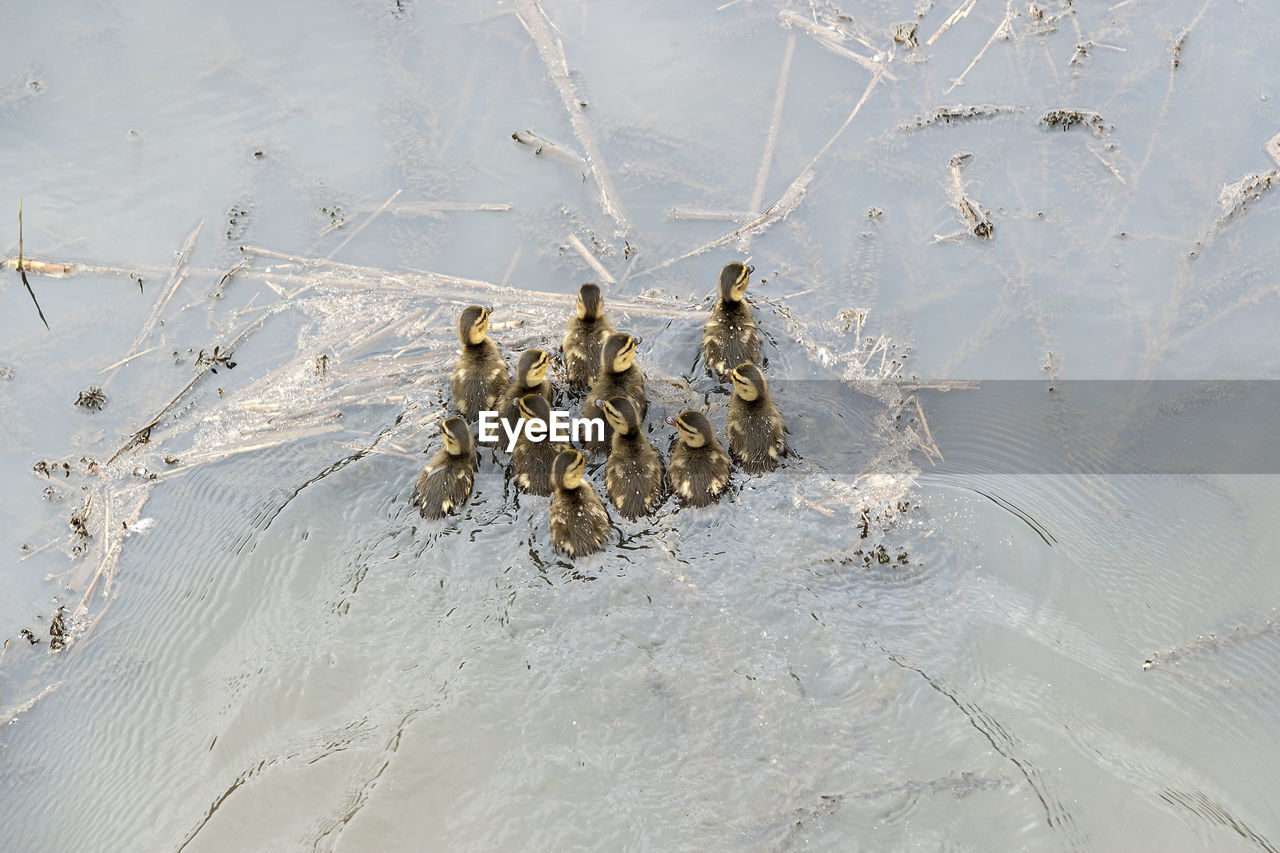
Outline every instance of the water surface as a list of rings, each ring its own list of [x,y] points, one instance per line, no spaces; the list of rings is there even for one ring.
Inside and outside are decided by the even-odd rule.
[[[532,36],[511,5],[405,3],[14,6],[0,68],[0,175],[15,214],[4,243],[17,254],[17,198],[23,198],[25,255],[94,267],[66,279],[29,275],[52,329],[45,331],[17,274],[5,270],[0,319],[0,541],[12,556],[0,578],[0,780],[4,849],[672,849],[1275,850],[1280,843],[1274,786],[1277,631],[1276,478],[1224,468],[1164,477],[1112,469],[1025,475],[1028,419],[988,420],[972,466],[935,469],[898,388],[840,378],[1008,379],[1067,380],[1275,379],[1276,196],[1252,187],[1238,209],[1222,189],[1279,167],[1263,146],[1278,130],[1274,17],[1260,5],[1186,2],[1016,8],[981,2],[939,34],[954,8],[925,2],[836,5],[547,3],[550,39],[563,47],[581,120],[573,123]],[[572,565],[551,552],[544,501],[516,497],[488,457],[462,517],[426,524],[407,504],[424,449],[433,451],[459,304],[492,301],[503,347],[555,346],[578,282],[599,278],[570,237],[621,283],[604,287],[618,323],[643,335],[655,443],[666,448],[660,416],[707,403],[721,424],[725,398],[693,367],[700,325],[719,265],[750,253],[770,368],[798,455],[773,477],[736,479],[733,501],[619,525],[615,546]],[[762,212],[802,185],[795,210],[751,236],[669,264]],[[117,454],[225,346],[235,351],[163,414],[147,443]],[[610,216],[583,151],[585,125],[621,206]],[[800,16],[884,70],[883,77],[823,46]],[[51,654],[48,627],[60,605],[71,610],[72,644]],[[977,238],[957,207],[961,194],[995,225],[993,239]],[[1039,121],[1055,108],[1099,118],[1064,130]],[[786,77],[772,157],[760,178],[783,67]],[[101,412],[71,405],[92,384],[108,395]],[[1064,399],[1057,429],[1097,414]],[[526,128],[554,144],[538,154],[510,137]],[[170,289],[176,256],[194,232],[183,282]],[[893,41],[894,27],[917,19],[917,48]],[[977,117],[931,120],[955,105],[984,105]],[[67,524],[93,495],[85,540]],[[1139,406],[1126,436],[1153,421]]]

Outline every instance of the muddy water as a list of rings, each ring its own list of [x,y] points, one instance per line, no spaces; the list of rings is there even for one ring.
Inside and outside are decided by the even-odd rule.
[[[1263,145],[1278,129],[1274,19],[1251,5],[1134,2],[1093,9],[976,7],[927,44],[953,10],[921,3],[802,8],[743,2],[719,10],[550,2],[546,8],[619,204],[609,216],[539,52],[511,8],[356,2],[294,5],[15,7],[5,21],[18,38],[0,59],[0,183],[24,215],[26,255],[116,269],[30,279],[52,328],[46,332],[12,269],[0,289],[0,544],[10,556],[0,577],[0,848],[148,849],[1276,849],[1280,827],[1274,796],[1280,543],[1276,478],[1206,452],[1195,477],[1103,468],[1027,475],[1029,418],[985,419],[965,467],[936,466],[906,445],[892,394],[834,385],[860,335],[892,340],[864,369],[930,378],[1037,380],[1046,386],[1098,379],[1269,379],[1275,377],[1275,195],[1222,205],[1222,187],[1276,167]],[[455,304],[417,279],[399,290],[365,270],[307,269],[255,255],[249,272],[221,282],[248,246],[396,271],[425,270],[564,295],[597,275],[569,243],[574,235],[616,279],[610,304],[660,290],[676,308],[617,315],[644,338],[660,448],[659,416],[705,401],[721,419],[724,399],[693,367],[702,300],[734,245],[661,266],[745,222],[759,179],[782,68],[789,68],[762,208],[783,197],[866,94],[871,73],[799,28],[788,65],[791,14],[867,33],[843,48],[887,60],[885,77],[816,163],[799,207],[750,242],[766,352],[797,455],[774,477],[737,480],[731,503],[620,524],[606,553],[570,564],[551,553],[544,502],[515,497],[488,456],[465,515],[425,524],[407,505],[423,448],[432,449]],[[503,346],[554,345],[564,307],[502,292],[493,297]],[[200,355],[247,332],[244,342],[161,419],[151,442],[107,461],[202,369]],[[1086,434],[1106,412],[1062,404],[1048,440]],[[69,648],[51,655],[48,628],[59,606],[80,606]],[[1163,438],[1199,449],[1251,425],[1205,426]],[[957,205],[962,195],[995,225],[993,240],[974,238]],[[200,223],[184,281],[165,302],[174,257]],[[1083,112],[1085,125],[1045,128],[1039,117],[1063,107]],[[83,540],[67,524],[92,494],[99,502]],[[938,107],[984,104],[980,117],[930,121]],[[916,50],[890,38],[920,10]],[[108,395],[101,412],[72,405],[95,384]],[[552,142],[538,154],[510,138],[525,128]],[[855,508],[892,495],[864,524]],[[937,437],[945,459],[948,418],[939,405]],[[844,308],[868,312],[851,334]],[[1130,423],[1161,423],[1139,408]]]

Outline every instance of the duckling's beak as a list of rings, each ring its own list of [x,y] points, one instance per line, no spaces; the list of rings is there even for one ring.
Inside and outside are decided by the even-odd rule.
[[[669,416],[665,419],[665,423],[671,426],[675,427],[679,426],[678,422],[678,418],[675,416]]]
[[[749,275],[753,274],[755,271],[754,265],[747,265],[745,268],[746,274]]]
[[[632,336],[632,342],[633,346],[641,344],[643,342],[643,338],[640,336]]]
[[[493,306],[490,305],[483,308],[485,316],[487,316],[491,314],[493,310]]]
[[[596,400],[596,405],[599,409],[604,410],[606,406],[606,400]]]

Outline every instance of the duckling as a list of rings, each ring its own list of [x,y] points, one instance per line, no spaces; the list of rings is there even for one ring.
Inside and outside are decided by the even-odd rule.
[[[491,309],[473,305],[465,309],[459,317],[458,332],[462,345],[458,364],[452,376],[451,389],[455,407],[468,422],[474,422],[482,409],[491,409],[509,382],[509,372],[497,344],[488,337],[488,320]]]
[[[576,302],[576,314],[569,321],[561,349],[567,371],[569,386],[576,391],[586,391],[600,368],[603,343],[613,329],[603,312],[603,302],[600,289],[594,282],[581,285]]]
[[[727,373],[735,366],[745,361],[758,362],[760,340],[751,305],[743,298],[754,267],[732,262],[721,270],[719,285],[719,298],[703,330],[704,360],[708,371],[723,381]]]
[[[584,441],[584,449],[592,453],[608,453],[613,428],[599,414],[599,401],[620,397],[629,397],[638,407],[641,423],[647,411],[647,402],[644,392],[644,375],[634,362],[636,345],[643,339],[623,333],[612,333],[606,340],[602,350],[600,371],[595,378],[584,404],[582,417],[593,419],[603,425],[603,441]],[[597,434],[599,428],[593,427],[589,435]]]
[[[733,395],[729,408],[726,427],[729,452],[734,460],[746,473],[755,474],[772,471],[777,467],[779,458],[786,450],[782,416],[771,398],[763,373],[754,363],[744,362],[735,367],[731,373]]]
[[[567,442],[530,441],[525,430],[521,430],[512,454],[512,470],[517,486],[526,492],[543,497],[551,495],[554,489],[551,477],[554,460],[561,451],[571,449]],[[525,394],[518,402],[518,412],[527,422],[538,421],[550,425],[550,408],[545,398],[539,394]]]
[[[431,519],[442,518],[467,502],[471,496],[477,464],[473,441],[468,423],[459,417],[450,417],[443,422],[441,430],[443,448],[432,457],[417,477],[412,504],[418,507],[423,517]]]
[[[550,507],[550,525],[552,540],[556,550],[571,557],[577,557],[596,552],[602,548],[610,532],[610,521],[607,511],[592,487],[582,479],[586,462],[580,452],[571,449],[560,452],[553,463],[552,478],[555,488]]]
[[[606,465],[606,492],[614,505],[626,518],[633,519],[651,512],[661,501],[664,483],[664,468],[661,459],[644,434],[639,410],[633,401],[624,397],[614,397],[598,403],[612,429],[611,449]]]
[[[553,400],[552,385],[545,379],[549,365],[549,359],[545,352],[539,349],[530,349],[523,353],[518,362],[515,377],[503,393],[496,406],[499,419],[508,421],[513,431],[519,417],[518,404],[519,399],[529,393],[540,394],[549,405]]]
[[[668,422],[677,428],[679,440],[671,453],[668,472],[673,491],[683,499],[686,504],[701,507],[718,501],[729,483],[729,457],[717,440],[711,425],[705,415],[693,410],[687,410]]]

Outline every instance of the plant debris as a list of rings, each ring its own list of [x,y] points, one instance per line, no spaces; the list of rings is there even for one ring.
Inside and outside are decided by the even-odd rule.
[[[107,397],[101,387],[97,386],[91,386],[80,392],[74,404],[80,407],[97,411],[101,410],[107,401]]]
[[[228,240],[237,241],[244,236],[250,223],[252,203],[243,200],[231,205],[227,215],[227,227],[224,234]]]
[[[1086,126],[1097,135],[1102,136],[1111,131],[1113,127],[1107,123],[1100,114],[1091,111],[1071,109],[1053,109],[1043,114],[1039,120],[1040,124],[1049,128],[1061,128],[1064,132],[1076,126]]]
[[[1176,70],[1180,67],[1181,59],[1181,54],[1190,30],[1185,30],[1177,36],[1173,42],[1170,49],[1170,64],[1171,68]]]
[[[991,239],[994,235],[994,225],[990,217],[990,212],[983,209],[981,205],[969,198],[964,191],[964,185],[960,175],[961,167],[974,155],[967,153],[961,153],[952,157],[949,164],[951,179],[948,189],[952,204],[956,207],[969,230],[974,236],[984,239]]]
[[[31,645],[35,645],[43,641],[38,637],[28,628],[22,628],[19,633],[22,638],[27,640]]]
[[[1019,108],[1012,105],[984,104],[968,105],[962,104],[937,107],[929,114],[918,116],[900,125],[899,130],[908,131],[940,123],[950,124],[953,122],[993,118],[998,116],[1017,112]]]
[[[66,462],[49,462],[44,460],[40,460],[34,465],[32,470],[36,473],[45,477],[49,478],[60,470],[65,478],[70,476],[70,465]]]
[[[75,535],[83,539],[91,538],[87,523],[92,511],[92,495],[82,507],[73,512],[69,520],[69,523]]]
[[[211,354],[207,354],[205,350],[201,349],[197,357],[197,367],[207,367],[211,373],[217,374],[217,366],[221,365],[230,370],[235,368],[237,363],[230,360],[232,353],[230,349],[222,350],[221,346],[215,346]]]
[[[19,229],[19,247],[17,267],[21,279],[31,297],[40,318],[48,331],[50,328],[27,277],[24,262],[23,239],[23,206],[20,198],[18,215]]]
[[[323,215],[327,216],[330,222],[330,229],[335,229],[340,228],[346,224],[347,218],[341,207],[336,204],[331,206],[321,206],[320,211]]]
[[[64,616],[65,606],[60,606],[51,622],[49,630],[50,638],[50,651],[58,651],[65,647],[68,630]]]
[[[1188,255],[1192,258],[1197,257],[1201,249],[1215,238],[1220,230],[1245,211],[1250,203],[1259,199],[1266,192],[1280,185],[1280,170],[1273,169],[1266,172],[1246,174],[1238,181],[1222,186],[1218,199],[1222,212],[1202,239],[1195,241]]]

